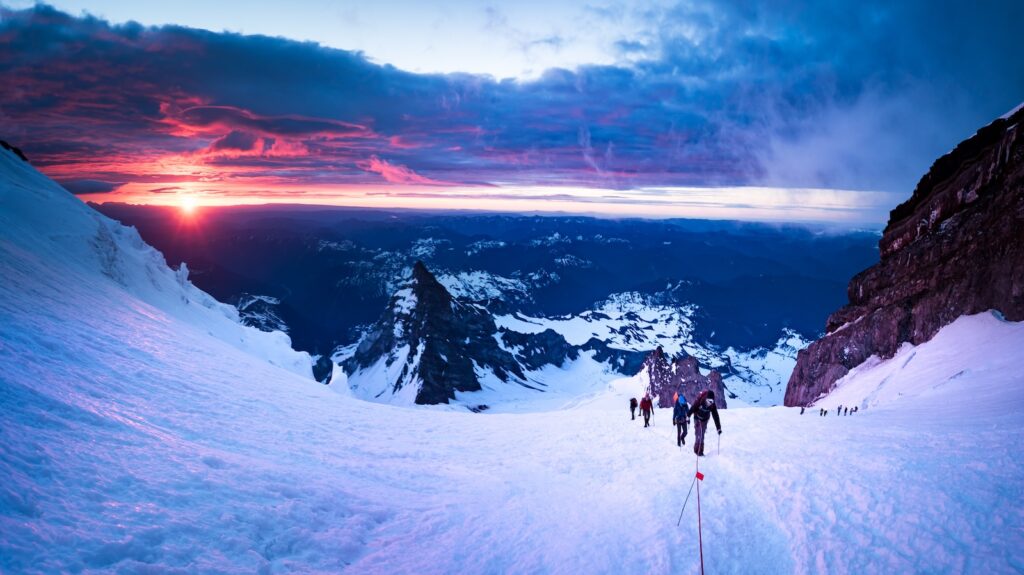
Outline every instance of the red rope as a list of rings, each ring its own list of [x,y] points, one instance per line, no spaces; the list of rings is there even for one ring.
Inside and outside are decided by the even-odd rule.
[[[698,479],[697,484],[697,495],[699,539],[699,543],[701,567],[701,574],[704,575],[703,549],[702,548],[702,530],[701,517],[700,494],[700,484],[703,482]],[[697,471],[699,474],[699,455],[697,458]]]

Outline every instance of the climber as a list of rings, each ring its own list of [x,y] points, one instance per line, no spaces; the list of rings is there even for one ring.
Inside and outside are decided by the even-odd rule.
[[[644,428],[649,427],[649,423],[653,408],[653,404],[649,393],[644,395],[643,399],[640,402],[639,406],[644,419]]]
[[[683,395],[677,393],[673,409],[673,423],[677,429],[677,446],[685,445],[685,438],[688,431],[689,413],[689,407]]]
[[[635,412],[638,406],[637,398],[633,397],[635,398],[630,398],[629,405],[631,413],[631,420],[635,420]]]
[[[701,392],[690,409],[689,414],[694,416],[695,436],[694,452],[699,456],[704,456],[704,436],[709,419],[713,416],[718,433],[721,434],[722,430],[717,407],[715,404],[715,394],[713,390],[706,390]]]

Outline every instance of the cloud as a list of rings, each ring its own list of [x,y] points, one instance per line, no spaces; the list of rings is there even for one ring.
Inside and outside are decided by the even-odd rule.
[[[1024,24],[1024,6],[1013,2],[993,2],[983,9],[964,3],[912,1],[895,3],[878,1],[814,3],[798,8],[786,0],[728,3],[692,0],[649,15],[652,26],[659,29],[656,46],[660,57],[637,64],[649,74],[664,73],[670,66],[674,73],[690,77],[693,91],[707,105],[709,124],[749,152],[751,181],[788,186],[827,186],[909,192],[934,159],[1024,97],[1024,60],[1007,56],[1017,50],[1014,31]]]
[[[270,116],[260,116],[249,111],[231,106],[196,106],[187,108],[178,112],[171,110],[171,105],[165,105],[164,110],[167,122],[187,134],[231,130],[236,134],[256,134],[272,137],[339,137],[365,135],[367,131],[365,127],[340,121],[321,118],[311,118],[294,115]]]
[[[513,81],[468,74],[414,74],[368,60],[363,54],[278,38],[211,32],[174,26],[114,25],[91,16],[75,17],[41,4],[24,10],[0,10],[0,109],[5,135],[49,174],[67,181],[164,183],[194,182],[302,186],[392,183],[429,185],[582,186],[624,190],[669,186],[734,186],[762,184],[889,191],[908,194],[933,159],[1024,98],[1024,59],[1017,57],[1024,7],[1011,1],[984,7],[913,0],[816,3],[798,8],[786,0],[725,3],[689,0],[637,11],[623,5],[593,12],[606,18],[642,18],[648,30],[641,38],[621,38],[608,47],[629,60],[621,65],[548,70],[532,81]],[[557,49],[571,36],[524,35],[540,49]],[[489,23],[496,31],[508,26],[501,12],[491,11]]]
[[[109,193],[114,191],[124,185],[124,182],[114,182],[98,180],[84,179],[61,179],[56,181],[67,190],[74,194],[88,194]]]
[[[257,143],[262,140],[255,135],[247,132],[232,131],[216,140],[209,146],[209,151],[233,150],[242,152],[254,150]]]
[[[399,184],[405,184],[439,186],[454,185],[454,184],[439,181],[424,177],[404,166],[392,164],[375,156],[371,156],[367,161],[357,163],[359,168],[369,172],[379,174],[388,182]]]

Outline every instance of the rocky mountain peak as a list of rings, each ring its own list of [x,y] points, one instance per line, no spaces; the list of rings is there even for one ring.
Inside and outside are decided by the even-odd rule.
[[[827,335],[800,352],[786,391],[785,405],[808,405],[829,392],[840,378],[874,354],[884,359],[893,357],[902,343],[920,344],[931,339],[939,329],[960,317],[995,309],[1012,321],[1024,320],[1024,139],[1021,135],[1024,108],[987,125],[934,163],[908,200],[894,209],[879,245],[881,261],[853,277],[848,288],[849,303],[827,319]]]
[[[342,363],[353,391],[367,399],[388,400],[397,394],[407,394],[417,404],[445,403],[454,398],[456,392],[477,391],[481,389],[480,379],[491,373],[497,380],[522,382],[525,378],[521,368],[510,353],[499,346],[494,336],[498,331],[493,319],[486,311],[455,299],[421,261],[414,265],[408,280],[394,295],[380,318],[366,334],[353,355]]]
[[[700,373],[699,364],[696,358],[686,355],[670,359],[660,346],[646,356],[642,365],[641,372],[647,372],[649,380],[649,390],[653,398],[657,398],[659,406],[666,407],[672,405],[673,397],[676,393],[681,393],[691,403],[703,390],[709,389],[714,390],[720,407],[727,407],[725,388],[721,375],[717,370],[712,370],[705,376]]]
[[[411,274],[411,281],[412,285],[416,286],[417,290],[442,291],[450,297],[451,297],[446,288],[438,281],[436,277],[426,266],[421,260],[417,260],[413,266]]]

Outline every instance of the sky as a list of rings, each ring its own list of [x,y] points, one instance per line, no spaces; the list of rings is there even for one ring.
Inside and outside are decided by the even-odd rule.
[[[1024,27],[1024,9],[1019,2],[714,2],[706,0],[485,2],[463,0],[354,2],[292,1],[135,3],[69,0],[47,5],[6,1],[0,14],[0,137],[22,148],[37,167],[89,201],[214,205],[283,202],[364,206],[581,213],[610,216],[699,217],[778,221],[820,221],[880,226],[937,157],[1024,99],[1024,64],[1017,36]]]

